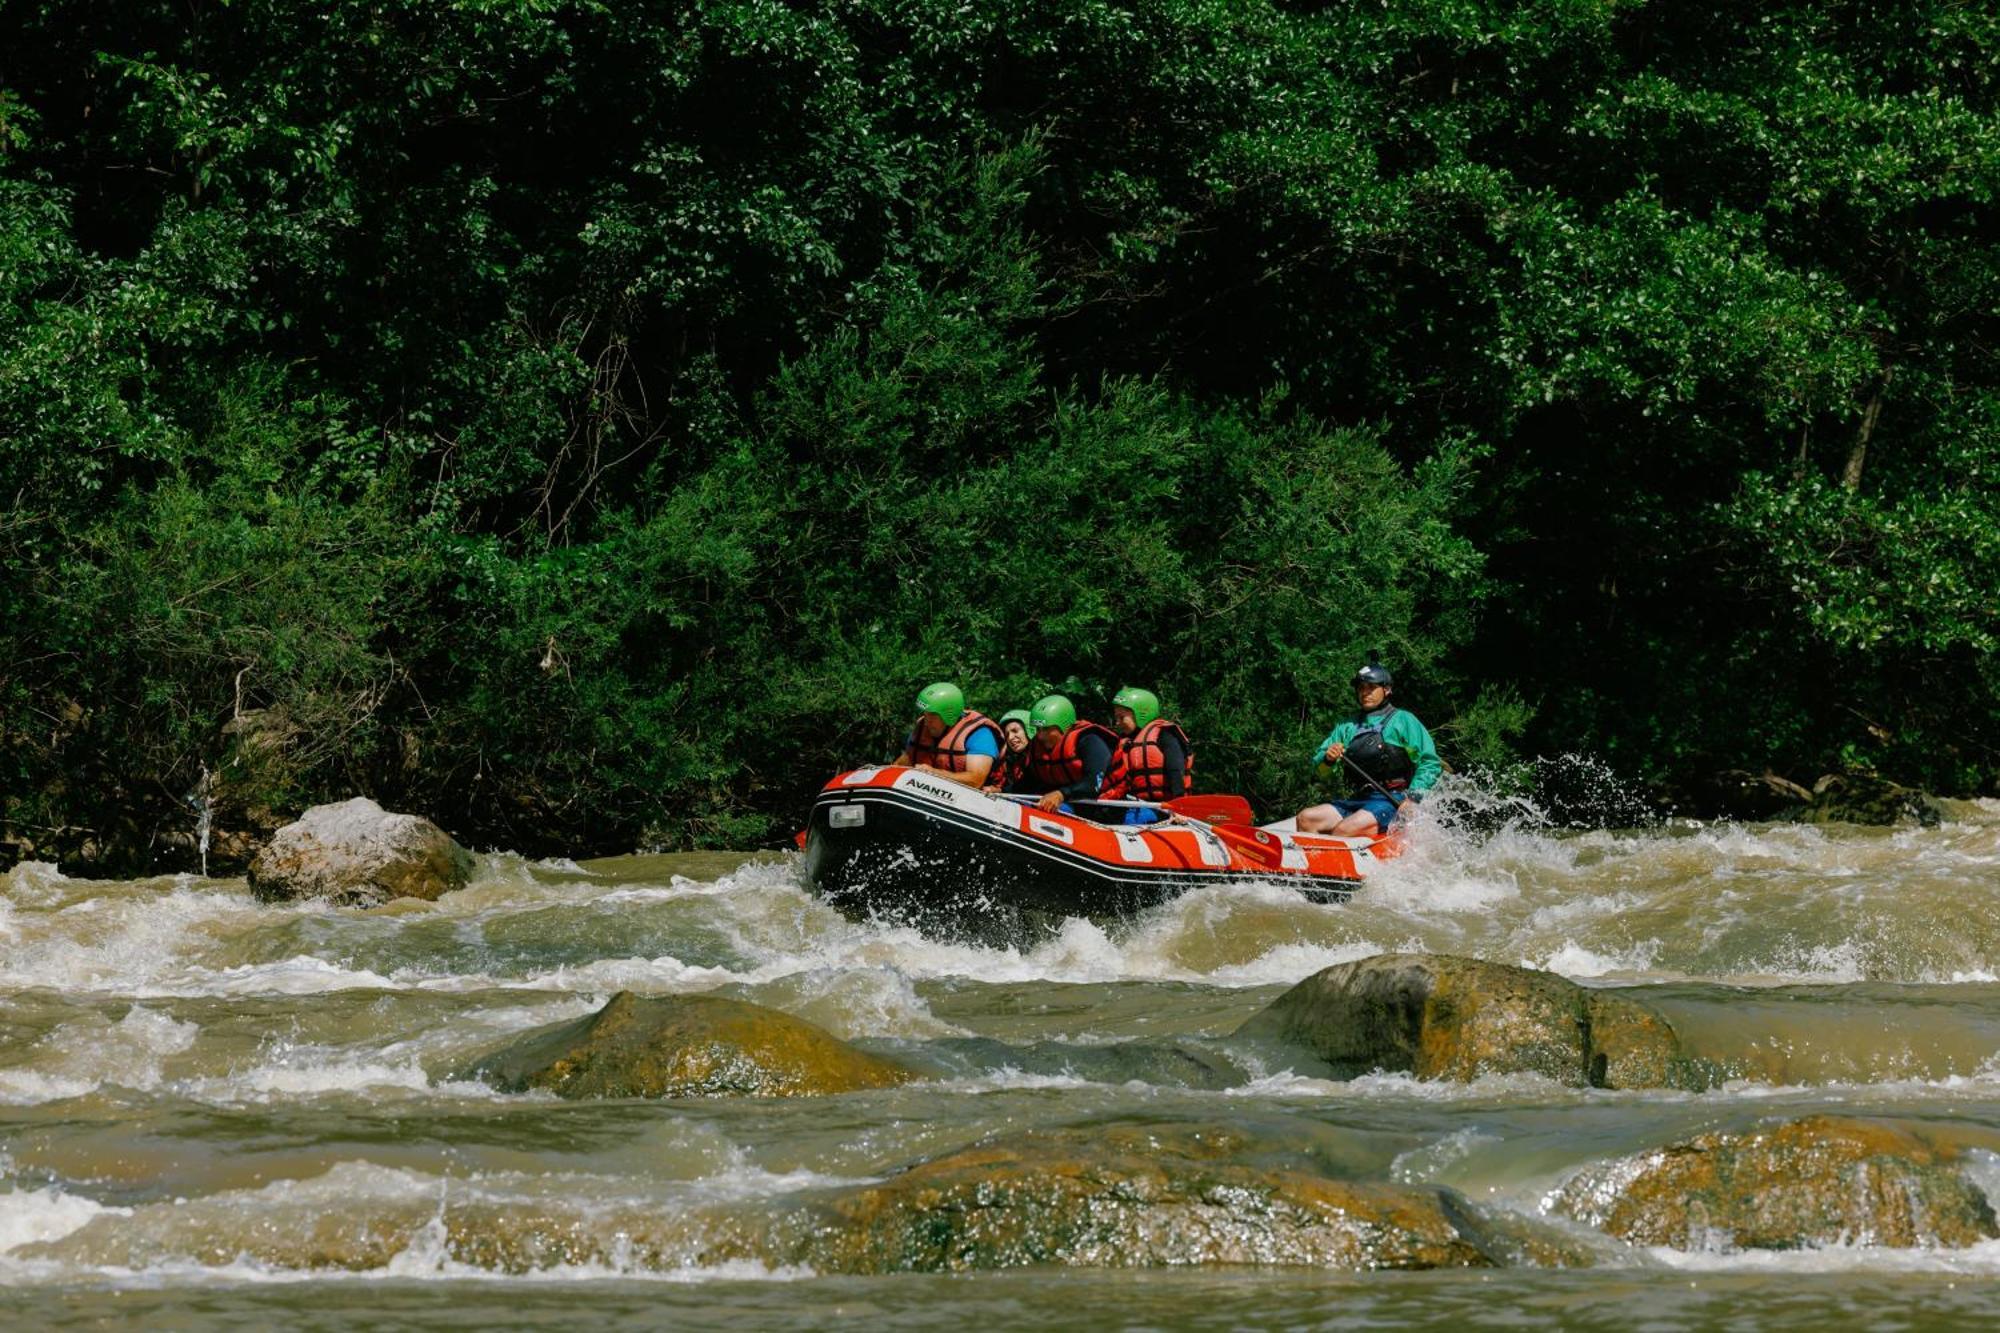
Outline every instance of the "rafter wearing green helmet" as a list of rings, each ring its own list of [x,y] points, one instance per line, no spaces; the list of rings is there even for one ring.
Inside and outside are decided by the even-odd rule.
[[[1114,696],[1113,727],[1121,737],[1102,792],[1105,798],[1163,802],[1178,799],[1192,791],[1193,759],[1191,742],[1179,724],[1162,717],[1159,699],[1152,691],[1127,685]],[[1158,813],[1148,810],[1133,810],[1127,814],[1127,823],[1151,823]]]
[[[961,689],[953,682],[941,681],[928,685],[917,695],[915,724],[907,737],[900,763],[973,787],[985,786],[1003,750],[999,726],[967,706]]]
[[[1135,728],[1142,728],[1158,718],[1161,711],[1159,699],[1153,692],[1129,685],[1120,689],[1112,701],[1115,707],[1127,708],[1131,711]]]
[[[953,682],[939,681],[926,686],[919,694],[916,701],[916,712],[920,714],[928,713],[935,714],[947,728],[956,723],[965,711],[964,693]]]
[[[1054,727],[1060,730],[1066,730],[1074,724],[1077,716],[1073,703],[1064,695],[1052,694],[1037,701],[1030,710],[1029,723],[1031,731],[1038,732],[1047,727]]]
[[[1116,735],[1097,723],[1078,720],[1074,705],[1065,695],[1053,694],[1038,700],[1029,713],[1033,736],[1027,756],[1028,786],[1042,793],[1039,807],[1045,810],[1063,809],[1066,801],[1092,799],[1101,790],[1117,741]]]

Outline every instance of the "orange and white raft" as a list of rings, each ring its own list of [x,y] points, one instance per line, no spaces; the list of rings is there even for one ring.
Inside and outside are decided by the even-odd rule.
[[[1126,808],[1077,801],[1075,813],[1047,812],[912,769],[888,766],[858,769],[835,777],[820,792],[802,840],[808,883],[823,897],[851,909],[902,914],[910,909],[966,907],[978,903],[1073,915],[1115,915],[1149,907],[1201,885],[1255,882],[1291,886],[1315,901],[1345,901],[1373,867],[1400,851],[1401,836],[1345,837],[1299,833],[1286,824],[1258,827],[1248,823],[1248,805],[1235,797],[1193,797],[1164,807],[1174,813],[1151,825],[1125,826]],[[1233,806],[1240,814],[1233,819],[1216,811]]]

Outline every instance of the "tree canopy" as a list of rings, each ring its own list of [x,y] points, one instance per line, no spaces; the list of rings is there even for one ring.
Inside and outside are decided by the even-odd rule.
[[[1719,767],[1873,771],[1955,792],[1993,791],[2000,776],[2000,247],[2000,17],[1963,3],[1340,0],[687,0],[613,6],[588,0],[23,0],[0,58],[0,816],[22,830],[178,825],[198,788],[243,818],[358,789],[431,812],[474,841],[565,850],[755,842],[781,834],[832,769],[895,750],[917,687],[948,676],[991,712],[1067,687],[1091,713],[1123,682],[1155,688],[1196,737],[1204,783],[1290,802],[1364,652],[1380,648],[1454,763],[1582,749],[1663,787]]]

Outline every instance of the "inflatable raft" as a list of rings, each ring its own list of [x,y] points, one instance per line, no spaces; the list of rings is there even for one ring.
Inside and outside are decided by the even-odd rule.
[[[1289,884],[1314,901],[1345,901],[1371,868],[1400,850],[1398,835],[1348,838],[1297,833],[1284,824],[1261,828],[1244,823],[1212,823],[1179,815],[1149,826],[1123,827],[1125,811],[1078,802],[1079,814],[1048,813],[907,767],[862,768],[837,776],[822,788],[802,839],[808,883],[820,895],[851,911],[892,915],[983,907],[1007,907],[1068,915],[1115,915],[1149,907],[1203,884],[1251,882]]]

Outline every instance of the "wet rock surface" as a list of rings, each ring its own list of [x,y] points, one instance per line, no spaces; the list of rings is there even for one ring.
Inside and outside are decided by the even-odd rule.
[[[1102,1267],[1141,1267],[1213,1264],[1298,1265],[1354,1270],[1486,1267],[1508,1263],[1516,1254],[1455,1193],[1438,1187],[1328,1178],[1304,1162],[1260,1160],[1256,1138],[1230,1125],[1119,1126],[1034,1132],[1003,1137],[925,1161],[878,1184],[836,1191],[804,1202],[779,1228],[778,1256],[822,1271],[852,1274],[993,1269],[1038,1264]]]
[[[1467,1081],[1486,1075],[1534,1073],[1568,1085],[1613,1088],[1702,1086],[1707,1076],[1699,1065],[1685,1056],[1670,1021],[1647,1005],[1618,994],[1591,990],[1549,973],[1444,955],[1385,954],[1325,969],[1301,982],[1239,1027],[1236,1038],[1278,1043],[1308,1052],[1341,1078],[1378,1070],[1411,1073],[1419,1079]]]
[[[1557,1210],[1632,1243],[1680,1248],[1786,1249],[1838,1243],[1896,1248],[1965,1246],[2000,1235],[1991,1206],[1982,1192],[1957,1170],[1957,1151],[1912,1129],[1884,1122],[1828,1116],[1813,1116],[1743,1133],[1717,1132],[1586,1170],[1567,1184],[1558,1199]]]
[[[1297,1266],[1344,1271],[1589,1265],[1595,1256],[1566,1232],[1533,1219],[1484,1213],[1450,1190],[1435,1186],[1337,1178],[1313,1155],[1287,1146],[1298,1138],[1219,1123],[1124,1124],[1019,1132],[948,1152],[875,1183],[816,1189],[762,1199],[662,1209],[615,1197],[514,1208],[487,1197],[425,1199],[397,1189],[394,1175],[351,1165],[324,1179],[106,1215],[60,1239],[24,1250],[32,1259],[133,1267],[191,1257],[207,1263],[255,1262],[282,1269],[378,1271],[413,1253],[500,1273],[528,1273],[558,1265],[621,1265],[647,1272],[739,1265],[840,1275],[986,1271],[1036,1265],[1099,1269],[1218,1265]]]
[[[311,807],[297,820],[278,829],[249,865],[249,885],[261,901],[324,899],[343,905],[373,907],[400,897],[432,900],[467,885],[474,865],[473,856],[430,821],[417,816],[388,812],[368,798],[359,797],[340,803]]]
[[[476,1061],[460,1077],[483,1079],[506,1091],[547,1090],[565,1098],[737,1096],[811,1096],[893,1086],[917,1077],[913,1071],[847,1044],[812,1023],[763,1006],[706,995],[647,998],[620,991],[597,1013],[529,1035]]]
[[[988,1038],[946,1038],[930,1042],[915,1058],[943,1077],[979,1077],[1001,1069],[1049,1077],[1066,1077],[1111,1084],[1138,1081],[1152,1086],[1212,1090],[1242,1087],[1252,1076],[1222,1053],[1192,1041],[1136,1040],[1097,1045],[1052,1040],[1017,1046]]]

